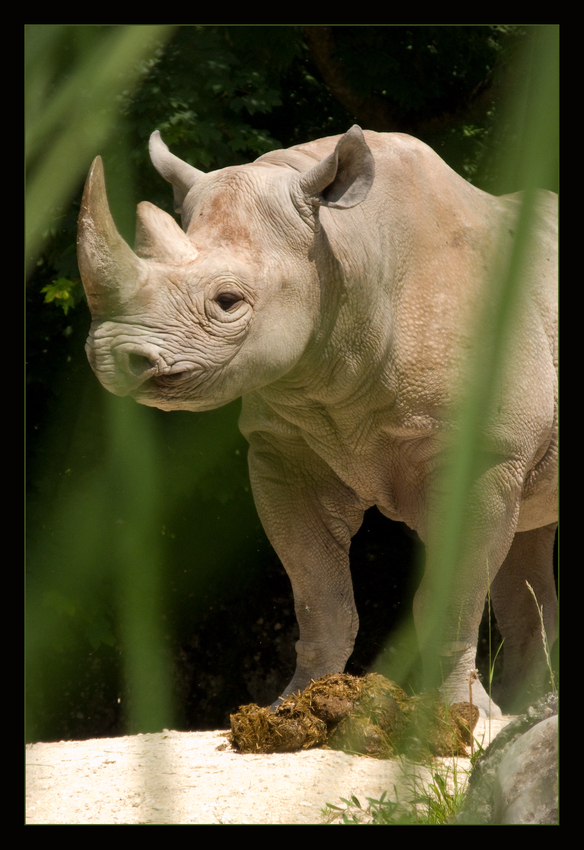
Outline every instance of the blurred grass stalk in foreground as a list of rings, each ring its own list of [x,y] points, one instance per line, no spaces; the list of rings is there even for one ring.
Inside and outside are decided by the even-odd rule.
[[[43,244],[51,210],[66,202],[85,172],[90,161],[103,146],[116,119],[120,94],[139,83],[141,60],[152,55],[157,46],[164,43],[175,29],[175,25],[115,25],[100,38],[94,38],[89,25],[30,24],[25,26],[25,141],[27,174],[26,197],[26,226],[27,262],[34,261]],[[58,79],[57,68],[63,60],[64,30],[67,26],[77,37],[77,56],[69,73],[65,73]]]
[[[127,718],[128,732],[153,731],[173,723],[171,668],[161,632],[160,549],[156,533],[159,492],[157,449],[153,422],[147,411],[134,403],[108,397],[106,404],[110,453],[100,468],[73,493],[50,505],[49,512],[60,512],[68,534],[66,547],[58,546],[52,532],[28,553],[45,567],[29,584],[27,630],[28,688],[34,688],[48,652],[72,640],[64,612],[82,619],[102,580],[113,580],[118,592],[115,604],[119,619],[127,689],[132,696]],[[84,25],[26,25],[26,61],[27,263],[33,264],[42,248],[55,210],[65,203],[83,178],[89,162],[104,145],[118,117],[120,95],[139,82],[142,63],[174,32],[174,25],[114,25],[107,31]],[[123,517],[106,516],[114,492]],[[69,72],[63,72],[64,54],[76,51]],[[123,534],[115,534],[113,523],[124,523]],[[102,642],[109,641],[105,624],[100,635]],[[62,690],[62,683],[53,682],[56,692]],[[28,716],[31,729],[36,719]]]
[[[509,360],[510,343],[514,336],[515,317],[519,315],[522,296],[522,271],[530,249],[531,233],[538,187],[555,187],[558,149],[559,65],[558,26],[542,25],[534,34],[523,57],[522,73],[514,73],[522,85],[521,90],[510,93],[502,119],[514,125],[518,145],[505,153],[500,180],[502,186],[520,186],[525,193],[516,225],[516,235],[512,255],[494,276],[488,304],[477,317],[473,351],[463,391],[458,430],[439,490],[443,494],[432,510],[430,546],[434,555],[435,574],[441,578],[431,587],[435,618],[424,623],[425,633],[417,636],[428,663],[427,670],[438,669],[437,647],[441,644],[442,617],[459,579],[458,570],[464,556],[464,546],[469,537],[469,507],[472,503],[472,492],[484,469],[486,448],[483,442],[483,425],[488,420],[506,364],[512,366]],[[413,634],[404,632],[404,643],[411,645],[411,653],[405,653],[396,666],[398,678],[405,678],[414,665],[418,650]],[[437,686],[438,682],[433,679],[425,683],[429,687]]]

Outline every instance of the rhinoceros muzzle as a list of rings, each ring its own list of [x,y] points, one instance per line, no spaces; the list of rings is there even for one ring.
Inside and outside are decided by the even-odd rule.
[[[127,343],[113,347],[106,358],[101,362],[100,356],[88,341],[87,349],[90,362],[105,387],[114,394],[122,396],[134,393],[147,385],[150,392],[162,391],[166,388],[174,387],[177,383],[191,376],[191,371],[184,368],[184,364],[169,364],[164,358],[161,351],[157,346],[146,343]]]

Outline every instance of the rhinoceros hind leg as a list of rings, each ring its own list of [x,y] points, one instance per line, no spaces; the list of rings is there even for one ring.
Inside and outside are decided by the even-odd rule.
[[[504,673],[500,699],[508,710],[517,711],[535,700],[546,686],[548,675],[548,665],[545,654],[539,608],[543,607],[543,618],[548,647],[552,647],[557,635],[557,600],[553,570],[553,551],[557,524],[553,524],[541,528],[516,533],[508,554],[491,587],[491,596],[497,622],[503,638]],[[527,582],[533,589],[537,603],[528,587]]]

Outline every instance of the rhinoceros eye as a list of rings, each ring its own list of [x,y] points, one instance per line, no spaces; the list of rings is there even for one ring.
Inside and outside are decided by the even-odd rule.
[[[241,297],[235,293],[223,293],[218,295],[215,299],[216,302],[220,307],[223,311],[228,312],[229,311],[242,301]]]

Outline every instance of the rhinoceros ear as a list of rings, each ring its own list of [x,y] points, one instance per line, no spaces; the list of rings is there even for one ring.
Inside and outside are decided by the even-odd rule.
[[[135,252],[139,257],[178,265],[192,261],[197,257],[198,253],[183,231],[172,217],[162,210],[149,202],[140,202],[137,209]]]
[[[347,209],[360,204],[366,197],[374,180],[375,170],[373,157],[359,126],[355,125],[341,137],[332,153],[299,178],[300,186],[306,197],[316,199],[320,205],[332,208]]]
[[[149,143],[149,150],[152,163],[162,177],[173,185],[174,195],[174,204],[175,212],[181,213],[184,199],[190,190],[205,174],[172,154],[161,138],[160,132],[157,130],[152,133]]]
[[[86,181],[78,223],[78,265],[93,318],[108,316],[116,312],[119,307],[130,300],[141,287],[148,274],[146,262],[137,257],[118,232],[110,212],[106,192],[102,159],[98,156],[93,162]]]

